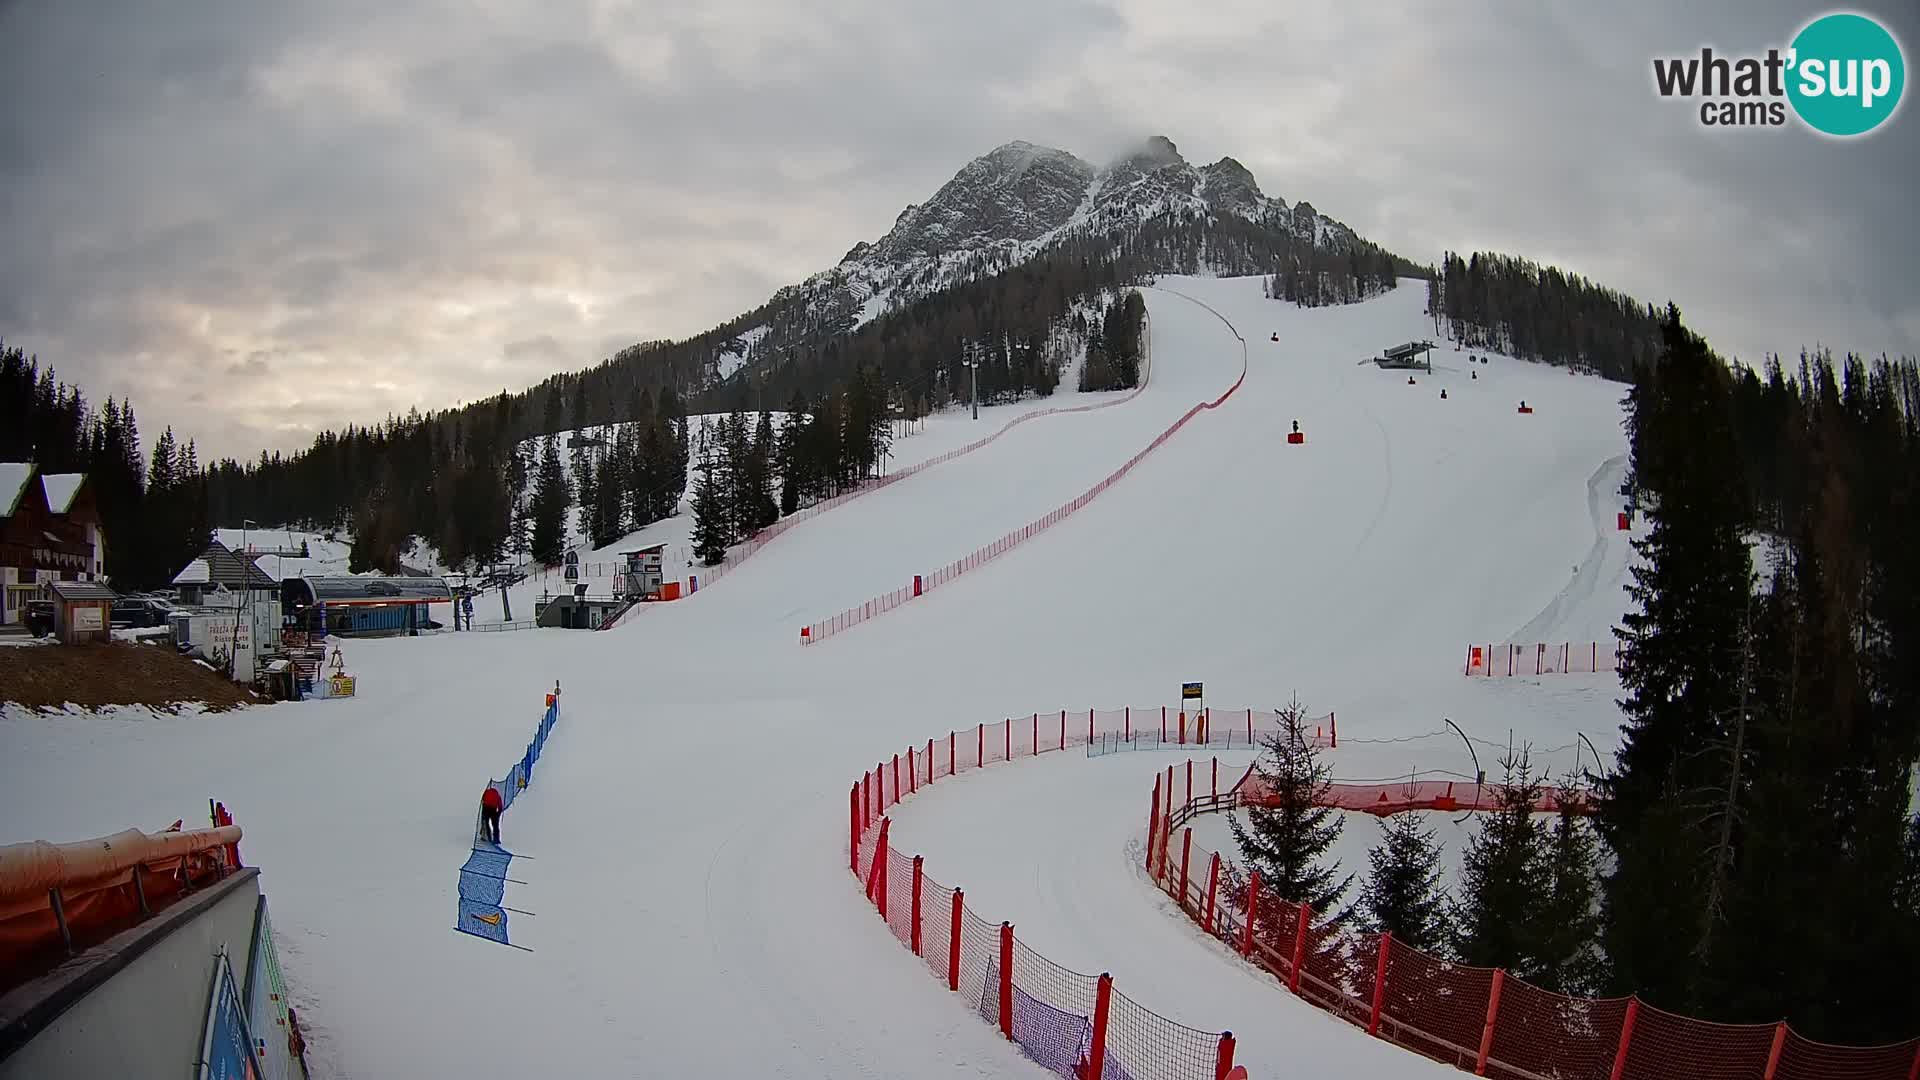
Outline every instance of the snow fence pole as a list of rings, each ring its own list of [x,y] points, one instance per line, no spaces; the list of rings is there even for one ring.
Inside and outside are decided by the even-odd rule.
[[[950,729],[949,744],[949,777],[955,775],[957,769],[956,752],[956,739],[957,733]]]
[[[1477,1076],[1485,1076],[1497,1019],[1498,1011],[1504,980],[1504,969],[1495,969],[1492,981],[1487,1012],[1474,1073]],[[1767,1079],[1771,1080],[1771,1069]]]
[[[1087,741],[1088,745],[1092,745],[1095,738],[1095,710],[1089,707],[1088,714],[1088,732]]]
[[[1066,710],[1062,709],[1060,713],[1060,737],[1059,748],[1064,751],[1066,744]]]
[[[1635,996],[1629,999],[1626,1012],[1618,1042],[1616,1054],[1610,1075],[1610,1080],[1622,1080],[1630,1048],[1632,1035],[1639,1009],[1639,999]],[[1917,1049],[1915,1063],[1916,1075],[1920,1075],[1920,1049]]]
[[[1040,747],[1038,739],[1037,712],[1032,715],[1032,735],[1033,755],[1037,756],[1040,751]]]
[[[1780,1058],[1783,1052],[1787,1031],[1787,1025],[1785,1021],[1781,1021],[1776,1024],[1769,1055],[1763,1075],[1763,1080],[1776,1080]]]
[[[1193,799],[1193,761],[1190,757],[1186,763],[1186,793],[1185,808],[1190,810]]]
[[[1163,746],[1167,741],[1166,707],[1164,705],[1161,707],[1160,728],[1160,741]]]
[[[1103,1077],[1105,1048],[1109,1018],[1112,981],[1110,974],[1104,972],[1097,978],[1096,999],[1085,1076],[1095,1078]]]
[[[999,1019],[1002,1032],[1008,1040],[1012,1040],[1013,986],[1012,974],[1014,934],[1012,924],[1003,921],[1000,928],[1000,964],[998,993],[999,997]]]
[[[1234,1067],[1235,1038],[1230,1030],[1221,1034],[1218,1048],[1215,1071],[1215,1080],[1227,1080]]]
[[[1130,706],[1125,706],[1123,714],[1123,742],[1131,742]]]
[[[1215,916],[1220,865],[1220,855],[1216,852],[1211,855],[1204,915],[1204,927],[1210,936],[1215,932]],[[1613,1080],[1619,1080],[1616,1076]]]
[[[1178,715],[1178,735],[1179,745],[1186,745],[1187,739],[1187,715],[1182,708]]]
[[[1145,867],[1149,877],[1153,878],[1155,842],[1160,814],[1160,804],[1161,792],[1160,779],[1157,773],[1149,819],[1149,835],[1147,839],[1147,850]]]
[[[1305,957],[1305,947],[1311,919],[1311,907],[1303,901],[1298,904],[1296,937],[1289,980],[1289,990],[1298,996]]]
[[[962,939],[962,930],[964,914],[963,890],[956,886],[952,891],[950,920],[948,966],[948,982],[950,991],[957,992],[963,944]]]
[[[1011,753],[1011,719],[1003,720],[1004,726],[1003,734],[1004,744],[1003,752],[1004,756],[1003,760],[1011,762],[1012,758]]]
[[[910,793],[917,790],[917,770],[914,755],[914,747],[910,746],[907,752],[908,782],[908,789]]]
[[[1180,878],[1180,888],[1177,901],[1184,912],[1188,892],[1190,859],[1192,844],[1192,826],[1187,826],[1183,833],[1183,845]]]
[[[1250,958],[1252,952],[1255,923],[1257,916],[1257,905],[1259,890],[1259,874],[1257,870],[1252,872],[1248,891],[1247,906],[1247,918],[1242,935],[1242,954]]]
[[[1385,931],[1380,934],[1376,972],[1368,1030],[1369,1036],[1377,1036],[1382,1013],[1386,976],[1391,946],[1391,931]]]
[[[1212,759],[1211,796],[1213,799],[1217,800],[1219,794],[1218,783],[1218,761],[1217,756]]]
[[[850,869],[857,877],[858,871],[858,852],[861,830],[860,784],[855,783],[850,794]]]
[[[977,728],[977,754],[976,767],[983,767],[984,763],[984,723],[980,723]]]
[[[897,753],[892,757],[893,799],[889,806],[897,803],[901,797],[900,772],[900,759]]]
[[[1338,744],[1337,727],[1337,711],[1330,711],[1329,722],[1331,738],[1331,747],[1337,749]]]
[[[923,855],[916,854],[912,861],[911,937],[912,952],[917,956],[922,955],[922,896],[923,874]]]

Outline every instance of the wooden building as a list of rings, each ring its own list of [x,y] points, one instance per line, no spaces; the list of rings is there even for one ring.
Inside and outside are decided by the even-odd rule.
[[[85,474],[42,474],[33,463],[0,463],[0,623],[20,623],[28,601],[47,598],[46,585],[56,581],[97,582],[104,579],[105,539],[91,485]]]

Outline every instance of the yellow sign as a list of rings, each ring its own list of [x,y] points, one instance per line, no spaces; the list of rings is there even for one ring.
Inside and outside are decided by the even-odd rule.
[[[335,675],[328,680],[332,696],[344,697],[355,696],[355,678],[347,675]]]

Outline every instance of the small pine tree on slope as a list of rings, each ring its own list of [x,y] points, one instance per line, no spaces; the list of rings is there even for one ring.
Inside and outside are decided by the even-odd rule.
[[[1391,933],[1395,940],[1430,954],[1442,955],[1448,943],[1447,898],[1440,879],[1441,863],[1436,833],[1418,813],[1407,812],[1389,816],[1381,822],[1381,842],[1369,852],[1370,871],[1354,908],[1360,923],[1373,931]]]
[[[1229,818],[1229,825],[1247,865],[1260,874],[1262,904],[1271,898],[1290,903],[1307,902],[1322,918],[1333,913],[1352,883],[1352,876],[1338,877],[1339,864],[1325,857],[1340,836],[1342,821],[1337,810],[1324,804],[1331,789],[1331,767],[1322,763],[1307,726],[1303,708],[1296,698],[1280,711],[1280,730],[1263,739],[1263,752],[1252,767],[1268,797],[1268,805],[1251,805]]]
[[[1547,890],[1542,900],[1534,950],[1540,962],[1534,981],[1543,988],[1575,996],[1597,993],[1601,984],[1602,960],[1597,947],[1599,932],[1596,871],[1597,841],[1590,824],[1574,811],[1572,803],[1564,801],[1548,835],[1543,853]],[[1571,782],[1561,788],[1571,790]]]
[[[1533,820],[1533,808],[1542,788],[1523,749],[1502,759],[1505,775],[1494,812],[1487,815],[1465,853],[1458,897],[1453,912],[1455,951],[1460,961],[1471,966],[1503,968],[1530,981],[1536,978],[1541,967],[1536,949],[1537,927],[1549,887],[1543,826]]]

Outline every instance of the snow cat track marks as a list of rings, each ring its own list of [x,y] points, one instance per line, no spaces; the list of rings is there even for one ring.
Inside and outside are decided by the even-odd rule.
[[[1621,454],[1607,459],[1590,475],[1587,486],[1589,509],[1594,529],[1593,542],[1566,586],[1522,628],[1507,638],[1511,641],[1547,641],[1566,614],[1576,606],[1576,602],[1592,596],[1598,586],[1601,565],[1604,559],[1613,511],[1610,496],[1619,486],[1618,480],[1624,470],[1627,455]]]

